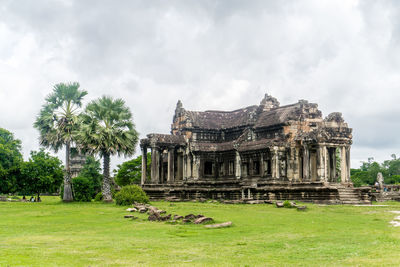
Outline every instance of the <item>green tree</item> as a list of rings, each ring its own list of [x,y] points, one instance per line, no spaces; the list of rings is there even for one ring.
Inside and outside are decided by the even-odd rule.
[[[22,185],[20,190],[24,195],[29,194],[35,194],[39,197],[40,193],[53,193],[57,191],[61,184],[63,180],[63,168],[62,163],[57,157],[53,157],[48,153],[46,153],[43,149],[38,152],[33,150],[30,155],[31,155],[28,161],[21,164],[21,175],[20,180]]]
[[[75,133],[79,130],[79,125],[77,122],[77,118],[82,102],[83,97],[87,95],[87,91],[79,89],[80,85],[76,82],[72,83],[60,83],[55,85],[51,94],[47,96],[46,101],[35,121],[34,127],[38,129],[40,134],[39,140],[41,146],[52,149],[56,152],[65,146],[66,152],[66,166],[64,181],[64,188],[63,201],[68,202],[73,200],[71,184],[70,155],[70,150],[71,146],[75,141]]]
[[[118,171],[117,169],[115,177],[115,181],[119,186],[123,186],[131,184],[140,184],[142,171],[141,167],[142,163],[142,156],[139,156],[134,159],[124,162],[120,165],[117,165]],[[150,171],[151,159],[151,155],[152,154],[148,153],[147,158],[147,172],[149,175]]]
[[[21,151],[21,140],[15,139],[13,134],[6,129],[0,128],[0,193],[12,193],[16,191],[17,178],[19,175],[19,170],[21,162],[23,161]]]
[[[101,172],[100,161],[98,160],[93,156],[90,155],[86,157],[86,161],[79,175],[81,177],[87,178],[93,190],[93,197],[92,195],[93,199],[95,195],[101,191],[101,187],[102,177],[100,170]]]
[[[89,103],[81,117],[82,125],[79,135],[79,143],[84,149],[90,153],[99,153],[103,160],[103,184],[102,189],[103,197],[103,201],[108,202],[112,202],[110,168],[110,156],[115,154],[129,156],[134,154],[136,145],[138,140],[138,134],[135,129],[132,119],[132,114],[122,99],[114,99],[110,97],[104,96]]]

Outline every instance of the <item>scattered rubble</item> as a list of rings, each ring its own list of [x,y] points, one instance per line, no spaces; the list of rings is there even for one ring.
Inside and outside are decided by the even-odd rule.
[[[176,213],[173,217],[171,214],[165,215],[161,215],[168,213],[164,210],[162,210],[148,204],[135,203],[133,208],[126,209],[127,212],[131,212],[148,213],[148,221],[167,221],[175,223],[179,220],[183,223],[188,223],[201,224],[214,221],[213,219],[205,216],[201,214],[188,214],[185,216],[177,215]],[[130,215],[125,215],[124,218],[132,218],[136,219],[137,217]]]

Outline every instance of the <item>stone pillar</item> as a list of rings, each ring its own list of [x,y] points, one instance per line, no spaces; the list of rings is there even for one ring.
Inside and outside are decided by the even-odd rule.
[[[294,166],[294,177],[295,181],[300,181],[300,152],[298,147],[295,147],[295,151]]]
[[[164,152],[162,148],[160,150],[160,156],[159,154],[160,160],[160,175],[159,179],[161,185],[162,184],[165,182],[164,171],[164,160],[163,162],[164,156]]]
[[[340,154],[341,162],[340,160],[341,166],[341,182],[344,183],[348,182],[348,175],[347,166],[346,151],[346,147],[342,146],[341,148],[340,146]]]
[[[260,170],[259,169],[260,173],[260,177],[264,177],[264,160],[263,153],[261,153],[259,162],[259,166]]]
[[[144,146],[142,148],[142,166],[141,171],[142,169],[141,178],[141,185],[144,185],[146,181],[147,175],[147,148],[148,147]]]
[[[318,147],[317,154],[317,170],[318,180],[321,181],[325,181],[325,156],[326,146],[322,145]]]
[[[195,179],[199,179],[200,175],[199,173],[200,171],[200,157],[197,155],[193,154],[193,178]]]
[[[182,180],[183,176],[183,157],[182,153],[178,153],[177,156],[177,169],[176,180]]]
[[[347,181],[350,182],[351,182],[350,177],[350,170],[351,168],[350,161],[351,163],[350,158],[350,146],[346,147],[346,155],[347,171]]]
[[[174,148],[169,148],[168,151],[168,167],[167,174],[168,174],[167,178],[167,182],[169,183],[173,183],[174,181]]]
[[[279,154],[278,147],[275,146],[274,149],[273,171],[273,178],[279,179],[280,177],[280,169]]]
[[[328,152],[329,156],[329,176],[330,182],[337,182],[336,165],[336,147],[331,147]]]
[[[307,146],[304,146],[303,155],[303,180],[308,181],[310,180],[310,172],[309,155],[309,150]]]
[[[186,180],[187,174],[187,155],[185,154],[182,155],[183,167],[183,176],[182,174],[183,180]]]
[[[329,172],[328,174],[329,167],[328,169],[329,165],[329,157],[328,150],[326,146],[325,145],[323,150],[324,158],[324,181],[327,182],[329,181]]]
[[[287,178],[289,181],[293,181],[294,179],[294,150],[293,148],[289,148],[286,153],[287,155],[287,163],[286,167],[287,169],[286,174]]]
[[[151,182],[154,183],[159,183],[160,161],[160,157],[159,148],[154,146],[151,149],[151,155],[152,159],[151,168]]]
[[[239,151],[236,151],[235,162],[235,175],[237,179],[240,179],[241,177],[241,161]]]
[[[190,153],[188,153],[187,156],[186,171],[187,172],[186,175],[187,178],[191,178],[192,176],[192,162]]]

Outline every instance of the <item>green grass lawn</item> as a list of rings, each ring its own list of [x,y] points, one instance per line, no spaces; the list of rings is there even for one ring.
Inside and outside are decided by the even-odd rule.
[[[76,203],[64,204],[56,197],[43,197],[43,203],[0,202],[0,266],[119,266],[145,265],[252,266],[259,265],[283,266],[287,265],[308,266],[334,265],[383,266],[400,266],[400,228],[393,228],[389,223],[396,215],[387,211],[392,210],[400,210],[400,203],[390,202],[388,207],[321,206],[308,204],[307,212],[300,212],[294,209],[279,209],[271,205],[233,205],[214,203],[199,203],[187,202],[181,203],[153,202],[152,204],[173,214],[185,215],[190,213],[201,214],[212,217],[218,222],[233,221],[233,227],[220,229],[207,229],[200,225],[174,225],[162,222],[148,222],[146,215],[140,214],[138,220],[124,219],[126,207],[100,203]]]

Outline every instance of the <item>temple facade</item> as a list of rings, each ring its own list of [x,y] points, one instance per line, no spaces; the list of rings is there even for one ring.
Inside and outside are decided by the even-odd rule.
[[[181,100],[177,103],[170,134],[150,134],[140,142],[142,153],[142,187],[153,197],[177,196],[183,198],[194,198],[198,197],[235,199],[242,198],[288,199],[313,200],[317,199],[340,202],[339,192],[332,198],[331,188],[348,188],[352,186],[350,179],[350,150],[352,142],[352,130],[344,120],[341,113],[335,112],[324,118],[317,104],[302,100],[294,104],[281,106],[277,99],[266,94],[259,104],[232,111],[191,111],[184,109]],[[146,174],[147,151],[151,150],[151,175]]]

